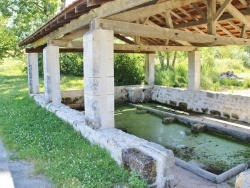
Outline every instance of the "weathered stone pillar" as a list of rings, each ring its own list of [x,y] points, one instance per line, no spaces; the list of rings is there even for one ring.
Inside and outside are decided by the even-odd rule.
[[[44,72],[44,79],[45,95],[45,99],[47,103],[50,103],[51,102],[55,104],[60,104],[61,102],[60,80],[60,71],[59,52],[59,47],[57,46],[48,45],[43,51]]]
[[[200,51],[191,51],[190,53],[189,51],[188,62],[188,89],[191,90],[200,90],[200,79],[201,61],[201,55]]]
[[[85,112],[85,124],[95,129],[102,128],[110,128],[114,127],[114,47],[113,43],[114,39],[114,33],[110,30],[94,29],[84,35],[84,90]]]
[[[145,79],[147,83],[147,84],[152,86],[154,85],[155,77],[154,73],[155,71],[155,54],[146,54],[145,57]]]
[[[28,53],[27,56],[27,63],[28,79],[28,83],[29,93],[32,94],[38,94],[39,92],[39,79],[38,62],[38,54],[36,53]]]

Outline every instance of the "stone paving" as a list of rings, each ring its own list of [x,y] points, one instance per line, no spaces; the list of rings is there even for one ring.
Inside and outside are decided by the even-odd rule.
[[[234,182],[235,178],[232,178],[231,180],[224,182],[220,184],[216,184],[201,177],[180,167],[176,166],[175,167],[175,188],[230,188],[234,187]]]

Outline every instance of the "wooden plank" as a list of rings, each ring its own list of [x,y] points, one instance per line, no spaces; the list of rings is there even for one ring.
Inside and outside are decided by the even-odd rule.
[[[35,47],[45,44],[48,40],[51,40],[59,37],[85,26],[89,24],[92,19],[96,18],[100,18],[112,15],[116,13],[121,12],[123,11],[142,4],[145,3],[153,1],[154,0],[138,0],[134,1],[128,0],[114,0],[116,1],[111,1],[104,4],[101,7],[94,9],[88,13],[81,16],[77,19],[74,20],[53,32],[48,35],[45,36],[32,43],[32,46]]]
[[[108,29],[112,30],[116,33],[120,33],[132,36],[138,36],[152,38],[176,40],[187,41],[193,43],[197,43],[206,44],[207,46],[216,45],[250,45],[250,39],[231,38],[229,37],[217,36],[204,34],[194,33],[184,31],[173,29],[163,28],[155,26],[141,25],[142,24],[129,23],[117,21],[101,19],[95,19],[93,23],[94,28],[99,28],[101,25],[103,29]]]
[[[216,0],[207,0],[207,26],[208,34],[216,35],[216,23],[214,19],[214,15],[216,14]]]
[[[216,21],[219,19],[219,18],[223,13],[226,9],[228,5],[233,1],[231,0],[225,0],[225,1],[221,6],[214,16],[213,20]]]
[[[182,7],[182,6],[190,4],[191,3],[198,2],[201,0],[167,0],[167,1],[153,5],[133,10],[127,11],[123,13],[122,13],[107,17],[107,19],[121,21],[128,22],[132,22],[137,20],[140,19],[161,13],[166,11],[167,10],[173,10],[173,9]]]

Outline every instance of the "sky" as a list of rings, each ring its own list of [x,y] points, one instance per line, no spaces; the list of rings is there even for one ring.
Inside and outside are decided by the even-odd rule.
[[[73,2],[74,1],[76,0],[66,0],[66,4],[65,5],[67,6]]]

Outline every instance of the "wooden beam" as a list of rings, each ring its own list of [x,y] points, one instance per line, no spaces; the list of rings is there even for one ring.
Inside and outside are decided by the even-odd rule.
[[[171,14],[175,17],[181,20],[186,23],[188,22],[188,21],[181,17],[173,11],[170,11]],[[178,24],[179,24],[179,23],[178,22]]]
[[[208,34],[216,35],[216,23],[214,19],[214,15],[216,14],[216,0],[207,0],[207,22]]]
[[[225,0],[225,1],[221,6],[214,16],[213,20],[216,21],[219,19],[219,18],[223,13],[226,9],[228,5],[233,1],[231,0]]]
[[[153,1],[154,0],[138,0],[134,1],[128,0],[114,0],[116,1],[111,1],[104,4],[101,7],[94,9],[88,13],[83,15],[60,28],[53,32],[48,35],[45,36],[32,43],[32,47],[36,47],[44,44],[49,40],[55,39],[66,34],[85,26],[89,24],[92,19],[96,18],[100,18],[112,15],[119,12],[129,9],[142,4],[145,3]]]
[[[246,26],[247,25],[243,24],[240,37],[243,38],[245,37],[246,33]]]
[[[217,27],[223,31],[225,33],[231,37],[235,38],[235,35],[234,35],[229,31],[222,26],[218,23],[217,22]]]
[[[127,11],[123,13],[122,13],[107,17],[107,19],[121,21],[128,22],[132,22],[137,20],[140,19],[161,13],[166,11],[167,10],[173,10],[173,9],[182,7],[182,6],[190,4],[191,3],[198,2],[201,0],[169,0],[164,2],[155,4],[156,5],[152,5],[145,7],[133,10]]]
[[[170,12],[168,9],[165,13],[165,17],[166,25],[167,28],[174,28],[173,23]]]
[[[174,28],[177,28],[175,29],[180,28],[191,27],[201,25],[207,24],[207,21],[203,20],[198,20],[200,21],[192,21],[185,23],[179,23],[178,25],[174,25]],[[231,14],[225,13],[227,14],[223,14],[218,20],[218,21],[229,20],[233,18],[234,18]],[[250,15],[250,10],[246,9],[247,10],[240,10],[241,14],[246,15]]]
[[[250,45],[250,39],[231,38],[229,37],[217,36],[204,34],[194,33],[184,31],[173,29],[163,28],[155,26],[141,25],[142,24],[129,23],[117,21],[101,19],[94,19],[93,24],[94,28],[100,28],[101,25],[103,29],[108,29],[112,30],[116,33],[120,33],[133,36],[138,36],[152,38],[165,39],[186,41],[194,43],[199,43],[209,45]]]
[[[180,7],[181,8],[178,8],[182,13],[191,18],[194,20],[198,21],[198,19],[193,16],[187,12],[187,11]]]
[[[191,3],[191,6],[195,9],[197,13],[199,13],[204,20],[207,20],[207,16],[199,6],[195,3]]]
[[[175,40],[176,42],[182,45],[187,46],[192,46],[189,42],[185,41],[177,40]],[[161,27],[159,25],[155,24],[155,23],[150,21],[149,19],[147,22],[148,26],[149,25],[157,27]],[[168,44],[169,40],[167,39],[165,43],[166,44]]]
[[[127,51],[125,50],[142,51],[192,51],[197,50],[197,47],[183,46],[165,46],[149,45],[129,45],[119,44],[115,44],[114,47],[115,50],[122,50]]]
[[[248,2],[247,4],[246,0],[239,0],[244,6],[248,6]]]
[[[127,43],[128,44],[134,44],[134,42],[123,36],[119,34],[114,34],[115,37],[120,40]]]
[[[88,7],[102,4],[103,3],[105,3],[111,0],[87,0],[87,5]]]
[[[238,9],[231,4],[230,3],[227,7],[227,11],[236,19],[246,25],[247,28],[250,29],[250,20],[243,15]],[[224,0],[218,0],[218,4],[219,3],[222,5],[224,2]]]
[[[88,28],[81,28],[79,29],[78,29],[72,32],[67,34],[60,38],[61,39],[68,40],[72,40],[83,37],[83,35],[87,33],[89,30]]]

